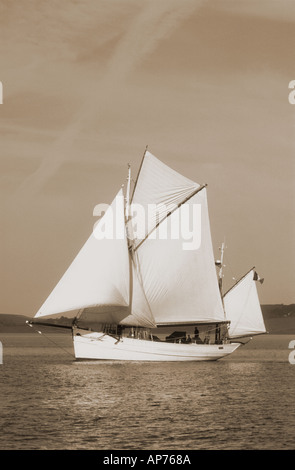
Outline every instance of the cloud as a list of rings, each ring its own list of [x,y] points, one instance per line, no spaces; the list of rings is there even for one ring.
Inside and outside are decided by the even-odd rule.
[[[202,1],[187,1],[184,3],[177,0],[163,0],[160,2],[148,1],[142,10],[134,19],[129,29],[123,37],[110,60],[106,73],[107,77],[125,78],[142,60],[156,48],[159,42],[169,36],[183,20],[193,13],[195,9],[203,3]]]
[[[96,115],[100,103],[108,99],[106,92],[114,95],[118,86],[128,78],[136,68],[158,45],[162,40],[167,38],[181,23],[185,19],[195,11],[197,7],[202,5],[204,1],[188,0],[184,3],[179,0],[162,0],[158,2],[147,0],[141,4],[141,9],[135,9],[131,22],[128,17],[125,31],[120,24],[121,35],[110,56],[103,73],[97,81],[97,92],[89,95],[57,139],[49,149],[48,155],[44,156],[38,169],[22,182],[15,196],[33,197],[56,172],[65,160],[70,158],[72,145],[84,126]],[[57,35],[53,43],[45,42],[45,48],[55,48],[60,39],[58,25],[66,30],[63,34],[67,36],[74,27],[70,22],[71,17],[65,18],[63,14],[58,16],[59,20],[51,28],[51,38],[56,31]],[[78,17],[75,10],[75,28],[88,35],[86,25],[95,30],[95,22],[87,11],[86,19]],[[42,3],[43,12],[47,21],[51,20],[51,11]],[[70,48],[63,46],[59,57],[63,56]],[[40,10],[33,14],[34,21],[39,20]],[[101,16],[94,15],[97,20],[97,29],[101,24]],[[106,5],[103,1],[104,12],[107,13]],[[135,2],[128,2],[130,7]],[[75,47],[71,54],[75,55]],[[42,33],[41,38],[45,41]],[[97,34],[101,36],[98,29]],[[107,14],[106,19],[110,20]],[[103,38],[99,40],[103,43]]]
[[[224,0],[221,2],[218,0],[208,4],[215,10],[219,10],[239,15],[244,15],[268,19],[277,21],[290,22],[295,22],[295,4],[293,0],[261,0],[257,1],[241,0]]]

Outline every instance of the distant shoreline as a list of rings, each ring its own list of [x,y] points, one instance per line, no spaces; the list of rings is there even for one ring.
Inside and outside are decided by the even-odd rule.
[[[261,307],[267,331],[270,334],[295,334],[295,304],[286,305],[282,304],[275,304],[273,305],[262,305]],[[26,324],[26,321],[31,320],[31,317],[14,314],[6,314],[2,313],[0,316],[0,333],[32,333],[32,329]],[[51,328],[46,325],[46,331],[61,334],[66,334],[67,330],[56,328]]]

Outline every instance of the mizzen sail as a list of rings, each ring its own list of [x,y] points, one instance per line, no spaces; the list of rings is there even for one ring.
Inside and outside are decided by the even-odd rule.
[[[232,338],[265,333],[266,330],[260,305],[256,286],[254,269],[251,269],[248,273],[229,290],[224,296],[224,305],[227,319],[230,320],[229,337]]]

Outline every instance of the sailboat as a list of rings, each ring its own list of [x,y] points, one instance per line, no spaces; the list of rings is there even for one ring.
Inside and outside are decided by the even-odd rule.
[[[152,154],[146,147],[131,195],[131,169],[129,164],[125,196],[122,187],[96,224],[90,236],[71,264],[30,323],[71,328],[76,360],[155,361],[199,361],[218,360],[234,352],[241,344],[240,337],[266,333],[256,287],[257,275],[254,267],[223,296],[222,289],[222,272],[223,260],[221,259],[218,278],[213,251],[207,201],[207,185],[196,183],[172,169]]]

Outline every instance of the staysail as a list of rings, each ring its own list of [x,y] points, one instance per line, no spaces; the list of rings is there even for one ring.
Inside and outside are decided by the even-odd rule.
[[[130,261],[125,226],[124,197],[121,189],[117,195],[72,263],[35,316],[40,322],[41,316],[43,320],[56,319],[62,315],[73,319],[78,316],[83,323],[94,322],[118,323],[127,316],[131,325],[154,326],[154,322],[149,308],[144,304],[136,301],[139,297],[140,290],[137,286],[136,280],[132,281],[133,271]],[[135,286],[130,294],[130,283]],[[136,296],[133,309],[132,296]]]
[[[122,190],[120,190],[116,197],[105,213],[76,257],[35,316],[40,317],[56,315],[67,311],[67,316],[75,317],[78,310],[91,308],[103,312],[106,307],[112,307],[112,311],[117,313],[117,320],[127,315],[129,302],[129,262],[126,235],[123,229],[120,238],[112,235],[112,231],[115,230],[114,219],[124,226],[124,199]],[[99,240],[96,235],[102,230],[102,226],[109,236]]]
[[[254,267],[226,293],[223,298],[226,315],[227,319],[231,321],[229,328],[229,337],[234,338],[244,336],[251,336],[257,334],[261,334],[266,332],[265,326],[257,292]]]

